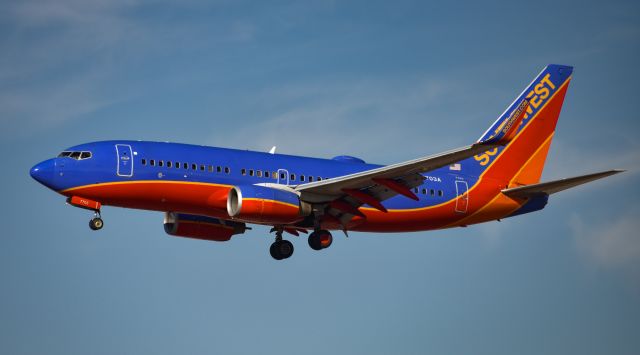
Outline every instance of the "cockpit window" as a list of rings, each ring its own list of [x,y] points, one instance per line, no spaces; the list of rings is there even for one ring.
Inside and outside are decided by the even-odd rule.
[[[88,159],[92,157],[92,153],[89,151],[63,151],[57,156],[60,157],[66,157],[77,160],[81,160]]]

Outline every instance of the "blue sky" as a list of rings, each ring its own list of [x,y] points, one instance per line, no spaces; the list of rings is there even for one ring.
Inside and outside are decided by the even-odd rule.
[[[634,91],[640,76],[640,3],[627,1],[588,4],[577,1],[428,3],[416,1],[290,1],[252,2],[242,1],[28,0],[4,3],[0,18],[0,147],[3,153],[0,255],[0,352],[10,354],[216,353],[491,354],[637,354],[640,350],[640,241],[639,237],[640,129]],[[611,168],[625,168],[627,173],[553,196],[544,211],[494,223],[443,231],[389,235],[355,233],[349,240],[337,235],[333,246],[320,254],[309,249],[304,238],[293,240],[297,253],[285,262],[274,262],[268,254],[268,229],[260,227],[227,243],[208,243],[165,236],[160,213],[104,208],[105,229],[93,234],[87,226],[90,213],[64,205],[64,199],[30,179],[28,168],[73,144],[102,139],[146,139],[264,150],[276,145],[281,153],[328,157],[347,153],[378,163],[399,162],[467,144],[474,141],[548,62],[576,66],[544,174],[545,180]]]

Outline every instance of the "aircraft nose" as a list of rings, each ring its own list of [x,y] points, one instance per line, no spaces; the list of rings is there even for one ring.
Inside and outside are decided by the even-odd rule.
[[[55,159],[49,159],[37,164],[31,168],[30,173],[31,177],[42,184],[48,187],[52,186],[55,173]]]

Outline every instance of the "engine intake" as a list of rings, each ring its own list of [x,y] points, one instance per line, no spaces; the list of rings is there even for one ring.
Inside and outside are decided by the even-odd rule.
[[[170,235],[175,236],[205,240],[216,241],[228,241],[234,235],[244,233],[247,228],[245,224],[243,223],[196,215],[183,214],[171,212],[166,212],[164,220],[164,228],[166,233]]]
[[[273,224],[298,222],[311,213],[311,206],[301,201],[296,193],[289,191],[263,186],[248,185],[243,186],[234,186],[229,192],[227,202],[227,211],[230,217],[246,221],[252,223],[264,223]]]

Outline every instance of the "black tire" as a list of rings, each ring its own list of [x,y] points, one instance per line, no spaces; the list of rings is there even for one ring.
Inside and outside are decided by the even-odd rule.
[[[270,249],[270,253],[274,260],[282,260],[283,258],[281,254],[280,253],[279,242],[275,242],[271,244]]]
[[[314,250],[318,251],[322,249],[321,241],[319,232],[313,232],[309,235],[308,239],[308,243],[310,247]]]
[[[286,259],[292,256],[292,255],[294,251],[294,247],[292,243],[290,241],[286,240],[282,240],[277,247],[280,255],[282,256],[282,259]]]
[[[91,219],[89,223],[89,227],[93,230],[101,230],[104,224],[102,219],[97,217],[92,219]]]

